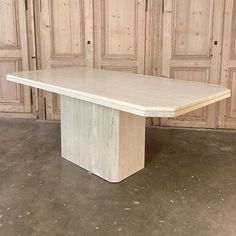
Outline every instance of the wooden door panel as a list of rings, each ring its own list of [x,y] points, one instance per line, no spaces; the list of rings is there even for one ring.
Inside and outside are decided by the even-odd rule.
[[[9,82],[5,78],[6,74],[7,74],[13,71],[19,71],[19,61],[15,61],[11,60],[13,61],[0,61],[0,69],[1,67],[0,74],[0,82],[1,86],[0,97],[0,102],[3,103],[21,103],[20,92],[20,87],[18,84]]]
[[[212,25],[212,10],[213,2],[212,0],[208,1],[204,0],[197,1],[193,0],[179,0],[175,2],[174,23],[173,42],[173,57],[182,57],[191,58],[191,56],[199,58],[200,57],[205,57],[209,58],[210,48],[210,41]]]
[[[219,83],[220,69],[221,35],[223,18],[222,20],[224,3],[222,0],[218,1],[208,0],[201,0],[197,1],[193,0],[166,0],[164,5],[163,26],[162,75],[176,79],[190,80],[209,83]],[[166,119],[167,118],[161,119],[161,125],[166,126],[206,127],[211,128],[215,127],[215,121],[216,109],[215,105],[211,105],[206,108],[203,108],[176,118]],[[213,44],[216,40],[217,44]]]
[[[0,47],[3,48],[15,48],[19,46],[19,43],[17,31],[16,7],[16,2],[12,0],[3,0],[5,1],[0,1],[0,26],[1,32],[0,43]]]
[[[93,2],[89,0],[46,0],[37,5],[37,10],[38,34],[37,38],[40,43],[40,62],[42,69],[47,69],[79,65],[82,66],[93,66]],[[39,112],[40,117],[41,119],[56,120],[60,119],[60,100],[58,95],[47,92],[40,92],[43,94],[41,99],[44,104]],[[45,112],[42,108],[46,108]]]
[[[93,66],[93,45],[95,46],[95,63],[97,67],[106,69],[126,71],[136,73],[144,73],[145,27],[145,0],[101,0],[92,2],[89,0],[56,0],[48,1],[41,1],[41,6],[38,7],[39,15],[39,32],[41,60],[41,68],[51,68],[75,65]],[[46,114],[46,119],[59,119],[59,102],[56,95],[47,92],[43,92],[44,101],[45,105],[40,107],[46,107],[46,112],[41,112],[42,116]],[[94,2],[94,21],[97,26],[93,27],[93,4]],[[95,32],[95,37],[96,43],[93,44],[93,29]]]
[[[228,100],[226,104],[227,109],[226,110],[226,119],[234,120],[235,123],[236,121],[236,67],[234,68],[230,68],[228,80],[228,86],[231,90],[232,91],[232,95],[231,99]]]
[[[139,73],[144,73],[145,27],[145,0],[132,0],[128,1],[124,0],[99,0],[95,2],[95,9],[96,9],[94,18],[95,20],[95,66],[99,68],[109,69]]]
[[[28,58],[26,17],[25,8],[25,1],[21,0],[20,1],[12,0],[4,0],[0,2],[0,116],[12,117],[32,117],[31,110],[30,91],[30,87],[23,86],[10,82],[6,81],[6,74],[9,73],[22,70],[28,70]]]
[[[135,45],[136,33],[136,24],[137,20],[136,1],[134,0],[127,1],[113,0],[107,0],[103,2],[102,9],[102,13],[103,35],[104,42],[103,43],[103,53],[102,51],[103,58],[109,59],[118,58],[122,58],[133,59],[137,56],[135,55],[136,51]],[[125,10],[126,7],[129,10]]]
[[[95,34],[94,32],[95,40],[95,67],[104,69],[120,71],[131,73],[138,73],[145,74],[145,48],[146,30],[145,26],[146,22],[146,0],[98,0],[94,2],[94,7],[96,10],[94,13]]]
[[[221,74],[226,77],[222,77],[222,84],[227,87],[231,89],[231,97],[226,100],[221,102],[219,108],[219,113],[218,126],[221,128],[236,128],[236,66],[234,67],[228,67],[226,66],[228,65],[223,65],[228,68],[224,70],[226,71]],[[236,62],[233,63],[236,64]]]
[[[84,58],[84,52],[85,44],[84,37],[83,10],[84,6],[83,5],[83,1],[75,0],[72,1],[68,0],[59,1],[57,0],[53,0],[50,5],[51,13],[50,15],[51,19],[51,23],[52,29],[51,28],[52,47],[52,56],[64,57],[67,56],[71,57],[72,56]]]
[[[236,1],[232,0],[227,0],[225,6],[224,22],[223,43],[222,55],[221,78],[221,84],[231,89],[232,94],[230,98],[221,102],[219,107],[218,120],[218,127],[223,128],[236,128]]]
[[[230,28],[229,25],[226,25],[226,23],[224,28],[226,31],[224,32],[225,40],[226,41],[230,40],[229,44],[230,50],[230,59],[235,60],[236,60],[236,3],[234,0],[233,2],[228,0],[227,3],[225,17],[227,18],[226,22],[228,23],[228,20],[230,20],[231,26]],[[228,32],[231,35],[227,35]],[[226,27],[229,27],[228,30]],[[229,9],[229,5],[231,6]],[[229,38],[226,36],[230,36]]]
[[[39,23],[40,23],[40,36],[42,68],[51,68],[52,65],[56,66],[60,64],[65,65],[70,65],[68,64],[77,65],[84,65],[89,55],[88,51],[85,55],[85,49],[86,47],[85,40],[90,41],[87,47],[91,48],[92,38],[90,34],[88,38],[88,34],[91,29],[91,23],[92,19],[86,19],[90,16],[87,11],[91,11],[92,9],[91,2],[87,0],[56,0],[50,1],[43,1],[41,7]]]

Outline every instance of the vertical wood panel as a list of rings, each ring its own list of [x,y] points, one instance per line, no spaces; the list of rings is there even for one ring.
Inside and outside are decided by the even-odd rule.
[[[163,76],[171,77],[174,79],[181,79],[199,81],[209,83],[214,83],[218,84],[220,79],[220,66],[222,33],[224,2],[223,0],[216,1],[210,0],[201,0],[197,1],[191,0],[166,0],[164,5],[163,24],[163,40],[162,63],[162,72]],[[161,119],[161,125],[166,126],[202,127],[209,128],[214,128],[216,125],[216,105],[210,105],[210,106],[183,116],[172,119]]]
[[[144,73],[145,49],[145,0],[132,0],[128,1],[124,0],[99,0],[94,2],[96,11],[94,12],[95,26],[95,66],[99,68],[110,69],[140,73]]]
[[[75,0],[65,0],[63,1],[53,0],[51,4],[51,23],[52,27],[51,32],[52,42],[53,56],[62,56],[71,55],[78,56],[84,52],[84,28],[83,21],[84,17],[83,13],[83,1]]]
[[[20,93],[20,86],[15,83],[9,83],[5,78],[6,74],[12,71],[18,71],[18,65],[17,61],[0,61],[0,67],[1,65],[0,74],[0,79],[1,91],[0,102],[2,103],[6,102],[15,103],[19,103],[21,102]]]
[[[93,55],[93,0],[45,0],[38,4],[37,11],[37,25],[39,33],[37,37],[40,44],[40,51],[41,69],[47,69],[79,65],[82,66],[93,66],[94,62]],[[56,120],[60,119],[60,103],[59,96],[55,94],[47,92],[41,92],[43,96],[39,99],[44,103],[39,112],[41,119]],[[46,110],[42,109],[46,108]]]
[[[145,74],[145,67],[146,23],[146,0],[99,0],[94,2],[96,11],[94,13],[94,18],[95,30],[94,32],[95,40],[94,44],[95,48],[95,67],[105,69]],[[146,121],[150,123],[150,119]]]
[[[174,25],[173,31],[174,29],[173,42],[173,56],[184,56],[205,57],[209,57],[210,49],[211,45],[210,39],[212,32],[213,1],[209,0],[202,0],[198,1],[190,0],[180,0],[176,1],[175,0]]]
[[[0,1],[0,27],[1,31],[0,44],[0,48],[6,48],[17,47],[19,41],[18,36],[19,38],[18,31],[18,18],[17,14],[18,14],[17,10],[16,1],[10,0],[4,0]]]
[[[145,1],[105,0],[94,1],[94,15],[91,9],[92,1],[68,0],[41,1],[42,7],[38,7],[39,35],[40,42],[36,45],[41,49],[41,68],[50,68],[77,65],[93,65],[93,55],[94,53],[96,67],[113,70],[127,71],[133,73],[143,73],[166,76],[175,78],[215,83],[219,83],[220,64],[221,37],[223,25],[223,10],[225,2],[222,60],[221,83],[233,90],[232,98],[220,104],[218,114],[213,106],[190,113],[177,119],[162,119],[162,125],[174,126],[207,127],[215,127],[216,119],[219,128],[235,128],[236,119],[235,114],[236,107],[235,96],[236,45],[235,0],[222,1],[204,0],[197,1],[191,0],[165,0],[162,14],[162,1],[148,0],[148,10],[145,14]],[[0,37],[0,49],[4,49],[4,55],[0,58],[5,67],[2,71],[2,76],[6,70],[26,68],[25,57],[19,62],[20,54],[18,48],[23,42],[19,41],[20,29],[18,23],[19,14],[18,1],[10,0],[0,1],[2,11],[0,15],[0,28],[3,33]],[[60,103],[56,95],[42,93],[46,101],[48,119],[58,119]],[[19,102],[23,89],[9,86],[10,91],[15,90],[14,94],[8,95],[6,92],[4,100],[8,100],[6,96],[12,96],[10,111],[15,109],[12,103]],[[12,58],[6,60],[6,48],[17,49],[11,51]],[[93,30],[95,34],[95,54],[93,50]],[[151,123],[158,125],[160,119],[154,119]],[[9,106],[1,103],[2,109],[7,110]],[[93,18],[96,26],[93,28]],[[3,24],[7,18],[7,24]]]
[[[162,19],[163,1],[149,0],[148,3],[146,15],[146,34],[145,57],[145,74],[159,76],[163,75],[162,74],[161,69],[162,71]],[[147,125],[160,125],[160,118],[148,118],[147,121]]]
[[[236,128],[236,2],[233,0],[227,0],[225,5],[224,26],[222,58],[221,75],[221,84],[231,89],[232,93],[231,98],[221,102],[219,106],[218,121],[218,127],[223,128]]]
[[[21,70],[29,70],[28,57],[27,33],[26,18],[25,5],[25,1],[21,0],[20,1],[12,0],[2,0],[0,3],[0,116],[9,117],[32,117],[31,110],[30,92],[30,88],[6,81],[6,74],[9,73]]]
[[[104,29],[103,34],[104,41],[103,50],[103,57],[109,58],[118,57],[126,57],[135,58],[137,50],[135,49],[136,44],[135,39],[136,41],[136,21],[137,17],[136,4],[135,0],[126,1],[118,0],[110,0],[108,1],[103,1],[103,25]],[[127,8],[127,10],[124,9]]]

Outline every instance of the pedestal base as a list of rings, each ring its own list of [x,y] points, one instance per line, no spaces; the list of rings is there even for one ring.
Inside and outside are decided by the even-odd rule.
[[[145,118],[140,116],[135,115],[84,101],[64,96],[61,96],[61,134],[62,156],[66,159],[110,182],[119,182],[140,170],[144,168],[145,150]]]

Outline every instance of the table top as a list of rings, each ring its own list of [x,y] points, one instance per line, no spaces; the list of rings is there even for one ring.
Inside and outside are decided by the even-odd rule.
[[[7,80],[34,87],[48,91],[71,97],[112,108],[142,116],[151,117],[174,117],[197,109],[224,99],[230,96],[230,90],[220,85],[166,78],[121,72],[82,67],[77,66],[75,67],[60,68],[49,70],[27,71],[11,73],[7,75]]]

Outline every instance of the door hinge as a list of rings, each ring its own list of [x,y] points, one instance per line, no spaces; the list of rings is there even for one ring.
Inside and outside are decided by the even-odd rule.
[[[165,8],[165,0],[162,0],[162,14],[164,14]]]
[[[25,0],[25,10],[28,11],[28,2],[29,1]]]
[[[145,6],[145,10],[147,13],[148,9],[148,0],[146,0]]]

